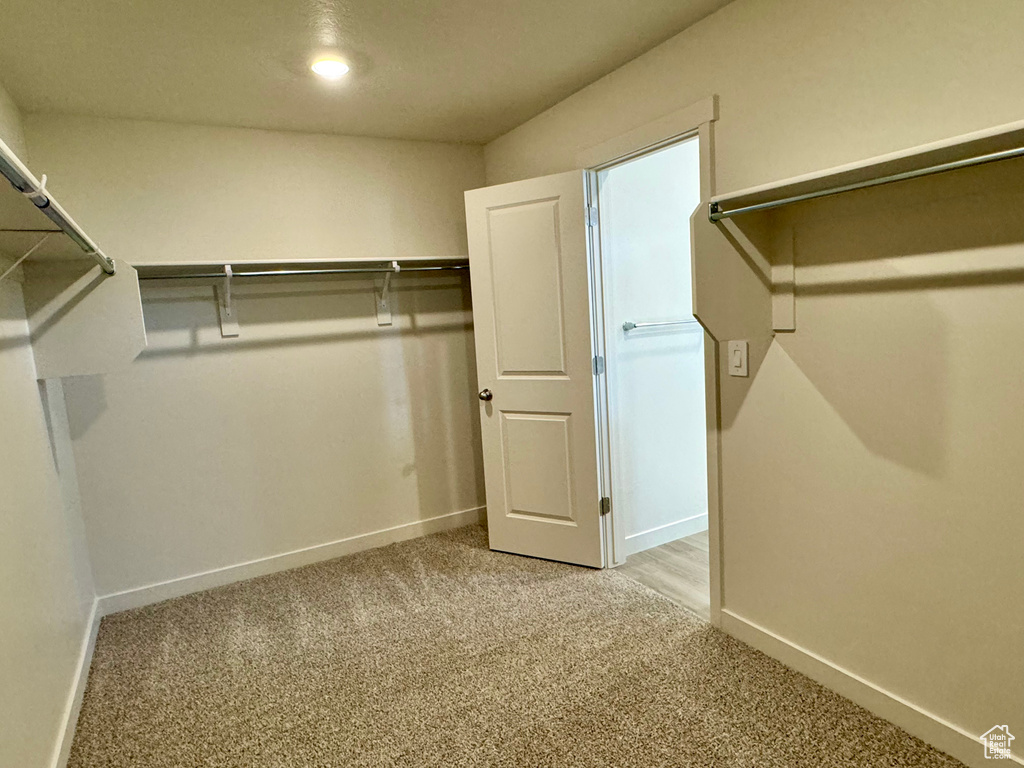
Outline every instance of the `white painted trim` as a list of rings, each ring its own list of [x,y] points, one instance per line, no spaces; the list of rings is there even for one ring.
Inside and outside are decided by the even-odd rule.
[[[73,683],[67,699],[62,719],[62,725],[50,764],[54,768],[65,768],[68,760],[85,691],[101,619],[98,601],[94,598],[81,647]]]
[[[626,556],[648,549],[706,530],[708,526],[708,517],[707,512],[624,537]]]
[[[927,154],[963,148],[970,149],[971,145],[983,145],[1006,138],[1017,140],[1024,129],[1024,120],[1021,120],[932,142],[837,166],[765,183],[711,197],[711,201],[726,204],[745,198],[758,198],[788,187],[813,184],[823,186],[833,177],[858,172],[872,172],[875,176],[907,170],[906,163]],[[750,200],[746,200],[743,204],[749,204]]]
[[[791,668],[807,676],[970,766],[981,767],[992,763],[985,760],[980,738],[932,713],[811,651],[801,647],[724,607],[721,611],[721,629],[731,635]],[[1024,760],[1015,755],[1010,759],[1018,765],[1024,765]]]
[[[102,616],[151,604],[224,585],[332,559],[342,556],[459,527],[483,522],[485,507],[476,507],[321,544],[174,579],[99,597],[99,609]]]
[[[637,127],[625,133],[579,152],[576,158],[576,167],[591,170],[610,165],[653,150],[664,144],[674,142],[690,135],[696,135],[702,125],[718,119],[718,95],[712,95],[695,103],[674,111],[658,119]]]
[[[720,627],[724,585],[722,535],[722,519],[723,515],[721,485],[721,422],[719,377],[720,363],[718,351],[719,342],[705,329],[705,384],[708,490],[708,520],[710,621],[715,626]]]

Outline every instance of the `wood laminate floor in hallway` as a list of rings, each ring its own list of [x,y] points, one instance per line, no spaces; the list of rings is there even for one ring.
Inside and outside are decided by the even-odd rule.
[[[625,565],[618,567],[616,572],[644,584],[706,620],[710,617],[708,538],[707,530],[630,556]]]

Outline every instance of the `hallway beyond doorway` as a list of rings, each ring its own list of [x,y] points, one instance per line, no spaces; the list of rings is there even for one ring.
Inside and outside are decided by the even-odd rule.
[[[663,595],[707,621],[710,617],[708,540],[708,533],[706,530],[629,556],[625,565],[618,567],[616,572],[639,582]]]

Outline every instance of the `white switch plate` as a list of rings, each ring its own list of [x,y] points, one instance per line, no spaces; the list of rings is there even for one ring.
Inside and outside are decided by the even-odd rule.
[[[728,343],[728,371],[730,376],[744,377],[748,376],[748,342],[745,340],[730,340]]]

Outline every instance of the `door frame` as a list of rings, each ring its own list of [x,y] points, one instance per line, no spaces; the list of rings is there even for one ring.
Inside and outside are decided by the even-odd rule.
[[[597,186],[597,175],[600,171],[693,137],[698,137],[700,158],[700,198],[704,206],[715,193],[714,152],[714,124],[718,117],[718,96],[714,95],[581,151],[577,156],[577,167],[587,170],[592,199]],[[723,600],[723,569],[722,546],[720,396],[718,342],[705,328],[704,352],[708,495],[710,616],[712,625],[720,626]],[[602,374],[597,385],[596,414],[599,437],[600,482],[603,495],[612,496],[609,445],[607,377]],[[592,298],[595,332],[595,355],[605,355],[604,316],[600,245],[596,228],[591,228],[589,235],[593,262]],[[625,563],[625,556],[616,543],[624,540],[624,521],[616,519],[613,496],[611,512],[602,519],[606,568]]]

